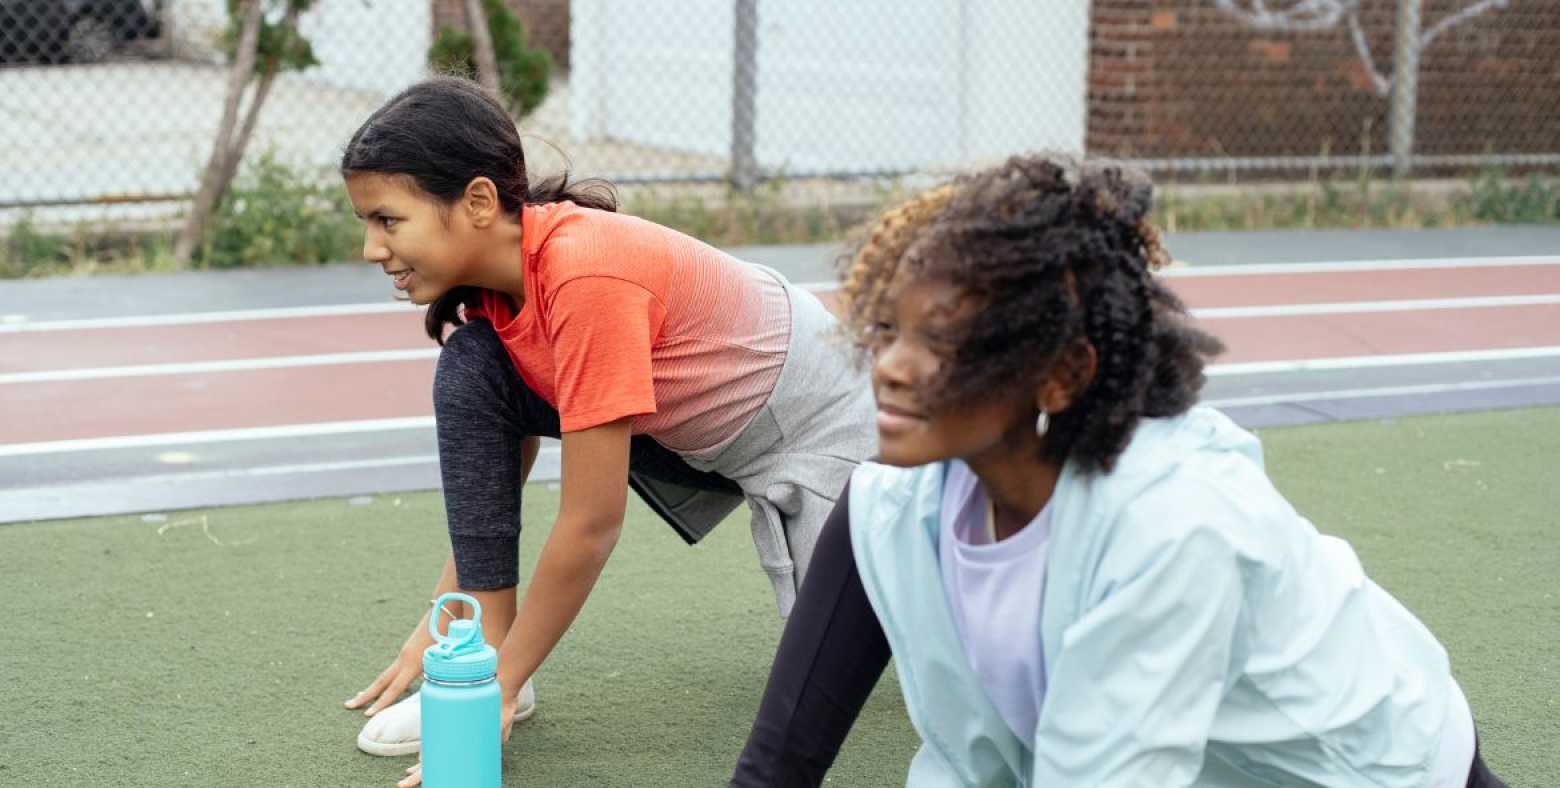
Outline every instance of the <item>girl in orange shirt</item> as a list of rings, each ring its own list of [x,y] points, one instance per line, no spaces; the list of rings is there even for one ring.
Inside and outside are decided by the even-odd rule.
[[[442,344],[433,391],[451,553],[432,593],[461,590],[481,601],[484,631],[498,650],[504,731],[535,708],[529,680],[580,611],[622,529],[629,486],[692,544],[742,502],[749,504],[755,548],[774,587],[781,616],[787,616],[823,522],[855,465],[875,451],[872,402],[864,371],[832,336],[836,323],[815,297],[768,269],[747,264],[675,231],[615,212],[615,197],[606,185],[570,185],[563,177],[530,183],[517,130],[501,106],[469,81],[439,78],[410,87],[374,113],[348,142],[340,167],[356,214],[366,222],[364,258],[378,264],[413,303],[427,304],[427,334]],[[421,672],[421,653],[431,642],[424,617],[388,668],[345,705],[373,716],[358,739],[362,750],[387,756],[415,752],[421,743],[417,696],[395,703]],[[520,496],[542,436],[561,437],[563,482],[559,510],[524,597],[517,595]],[[415,766],[403,785],[420,782]]]

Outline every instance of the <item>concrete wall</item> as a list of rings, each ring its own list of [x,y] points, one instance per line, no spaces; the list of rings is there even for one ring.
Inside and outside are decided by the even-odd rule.
[[[977,0],[759,0],[756,153],[763,168],[794,173],[959,166],[1026,149],[1081,151],[1084,137],[1088,29],[1087,6],[1080,3],[990,3]],[[577,140],[615,139],[720,156],[730,151],[734,12],[732,0],[572,0],[571,132]]]
[[[300,20],[300,29],[312,45],[320,65],[301,74],[305,78],[338,87],[391,93],[425,76],[426,55],[432,34],[432,8],[428,3],[405,0],[320,0]],[[225,0],[175,0],[168,9],[173,32],[173,50],[179,58],[223,63],[221,40],[228,23]]]

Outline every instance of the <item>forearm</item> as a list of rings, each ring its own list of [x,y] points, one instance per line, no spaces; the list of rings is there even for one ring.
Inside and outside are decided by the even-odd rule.
[[[561,515],[543,549],[514,621],[500,651],[499,680],[506,693],[516,691],[537,669],[575,620],[611,554],[622,528],[622,519],[602,521],[577,520]]]

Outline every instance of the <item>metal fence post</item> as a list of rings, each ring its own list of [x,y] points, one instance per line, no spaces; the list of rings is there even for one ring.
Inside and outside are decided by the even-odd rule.
[[[1419,68],[1422,0],[1398,0],[1394,44],[1394,72],[1390,99],[1389,142],[1394,175],[1400,177],[1407,175],[1411,168],[1414,142],[1414,130],[1417,107],[1417,79]]]
[[[758,181],[758,169],[754,151],[756,135],[755,131],[757,76],[757,0],[734,0],[735,8],[733,67],[731,164],[730,178],[734,189],[745,192],[750,191]]]

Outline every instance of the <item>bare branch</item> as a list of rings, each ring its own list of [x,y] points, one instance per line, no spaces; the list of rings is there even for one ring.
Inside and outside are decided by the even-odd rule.
[[[478,82],[494,96],[498,96],[499,86],[495,54],[486,14],[483,9],[481,0],[464,0],[465,16],[474,44],[474,55],[477,67]]]
[[[240,8],[242,24],[228,83],[221,119],[199,190],[196,195],[188,218],[175,243],[173,255],[180,268],[188,264],[216,205],[218,197],[225,187],[222,176],[230,169],[228,159],[232,151],[232,140],[240,102],[255,69],[258,43],[263,17],[262,0],[245,0]]]
[[[1360,59],[1366,70],[1378,95],[1385,97],[1390,94],[1392,83],[1392,78],[1382,75],[1377,68],[1362,26],[1359,21],[1358,13],[1350,13],[1348,18],[1351,35]]]
[[[233,181],[257,124],[261,109],[264,105],[274,84],[281,67],[279,63],[273,63],[270,68],[264,70],[249,102],[244,120],[231,143],[225,170],[219,184],[214,204],[219,204],[227,189]],[[280,29],[294,31],[302,9],[299,3],[289,2]]]
[[[1254,0],[1251,8],[1242,7],[1236,0],[1215,0],[1217,6],[1226,13],[1257,29],[1267,30],[1311,31],[1332,29],[1347,12],[1358,9],[1358,0],[1300,0],[1284,10],[1269,11],[1264,0]]]
[[[1299,32],[1329,30],[1343,20],[1347,21],[1352,41],[1378,95],[1385,97],[1391,94],[1393,79],[1381,73],[1376,65],[1360,20],[1360,0],[1299,0],[1284,10],[1274,11],[1268,9],[1266,0],[1251,0],[1251,7],[1245,7],[1237,0],[1214,0],[1219,9],[1255,29]],[[1423,32],[1419,40],[1421,52],[1447,30],[1497,8],[1506,8],[1511,0],[1479,0],[1443,18]]]
[[[1428,46],[1440,34],[1453,27],[1496,8],[1505,9],[1509,4],[1509,0],[1482,0],[1442,19],[1423,33],[1420,43],[1422,49]]]
[[[255,89],[244,121],[231,144],[225,169],[214,204],[219,204],[226,191],[236,176],[243,157],[258,121],[260,110],[269,94],[277,76],[277,71],[271,70],[262,75]]]

